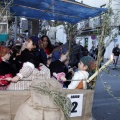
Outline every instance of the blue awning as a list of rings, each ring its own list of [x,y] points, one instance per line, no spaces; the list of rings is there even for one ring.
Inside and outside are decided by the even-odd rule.
[[[66,21],[70,23],[76,23],[82,20],[88,19],[88,18],[97,16],[103,12],[106,12],[106,9],[101,8],[97,8],[93,7],[83,4],[76,2],[73,0],[14,0],[13,3],[13,4],[10,9],[11,13],[13,13],[13,15],[18,16],[30,18],[46,20],[51,20]]]

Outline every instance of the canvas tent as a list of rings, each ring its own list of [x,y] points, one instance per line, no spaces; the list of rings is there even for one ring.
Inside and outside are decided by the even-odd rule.
[[[97,8],[93,7],[77,2],[73,0],[28,0],[13,0],[13,1],[12,5],[10,9],[11,13],[16,16],[20,16],[30,18],[46,20],[50,20],[65,21],[71,23],[76,23],[82,20],[88,19],[88,18],[97,16],[102,13],[107,11],[103,8]]]

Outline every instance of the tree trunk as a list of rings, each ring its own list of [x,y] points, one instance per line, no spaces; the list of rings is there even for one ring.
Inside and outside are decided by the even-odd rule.
[[[39,20],[32,20],[32,35],[38,36],[39,30]]]
[[[28,23],[28,36],[33,35],[38,36],[39,30],[39,20],[32,20],[34,19],[30,20],[29,18]]]

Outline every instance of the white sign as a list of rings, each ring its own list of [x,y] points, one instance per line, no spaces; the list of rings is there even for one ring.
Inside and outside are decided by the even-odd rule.
[[[82,112],[83,98],[83,94],[68,94],[67,97],[71,100],[72,106],[71,113],[70,117],[73,117],[82,116]]]

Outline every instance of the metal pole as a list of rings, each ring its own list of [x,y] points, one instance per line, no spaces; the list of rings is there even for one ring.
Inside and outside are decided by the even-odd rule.
[[[15,16],[15,20],[14,29],[14,41],[18,40],[17,39],[17,16]]]

